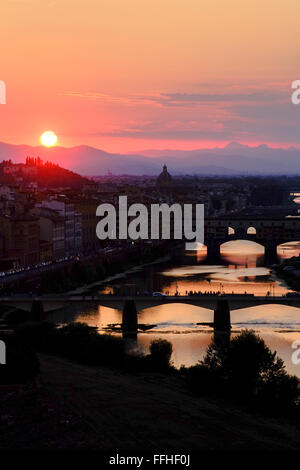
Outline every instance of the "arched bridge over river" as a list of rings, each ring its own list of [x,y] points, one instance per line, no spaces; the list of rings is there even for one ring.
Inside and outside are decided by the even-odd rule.
[[[216,261],[220,254],[220,246],[226,242],[236,240],[250,240],[262,245],[265,249],[265,255],[266,263],[269,264],[276,262],[277,256],[277,247],[284,243],[296,241],[300,241],[300,217],[295,216],[291,217],[272,217],[239,216],[235,215],[230,217],[227,216],[215,218],[205,218],[204,227],[204,243],[207,247],[208,258],[212,261]]]
[[[138,311],[152,307],[169,304],[178,303],[197,306],[208,309],[214,310],[219,300],[226,299],[230,310],[233,310],[267,304],[277,304],[286,305],[294,307],[300,307],[300,295],[288,297],[282,296],[261,296],[233,294],[234,295],[219,295],[179,296],[132,296],[128,297],[111,295],[89,296],[53,296],[31,297],[17,296],[0,298],[0,304],[12,306],[30,312],[33,301],[38,300],[42,302],[45,312],[56,310],[62,308],[66,305],[79,303],[102,306],[108,307],[122,311],[125,303],[129,299],[134,301]]]

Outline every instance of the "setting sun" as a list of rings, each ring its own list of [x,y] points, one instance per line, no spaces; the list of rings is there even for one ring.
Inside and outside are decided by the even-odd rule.
[[[55,133],[51,131],[47,131],[42,134],[40,139],[42,144],[47,147],[49,147],[54,146],[57,142],[57,137]]]

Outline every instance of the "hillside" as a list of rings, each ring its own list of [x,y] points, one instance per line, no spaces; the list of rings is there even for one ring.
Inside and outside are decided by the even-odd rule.
[[[38,184],[38,186],[45,187],[68,187],[75,188],[79,187],[88,180],[80,175],[67,169],[63,168],[57,164],[48,161],[44,163],[39,157],[37,158],[26,157],[26,163],[15,163],[10,160],[3,160],[0,164],[0,184],[10,184],[17,183],[20,181],[27,183],[33,182]]]
[[[296,426],[257,415],[248,413],[232,406],[212,399],[200,398],[191,394],[179,378],[155,373],[134,375],[107,368],[91,367],[72,363],[60,358],[41,355],[41,377],[48,394],[55,396],[59,403],[64,403],[64,413],[70,415],[75,426],[71,424],[64,432],[64,438],[59,447],[74,445],[81,448],[141,450],[178,449],[200,450],[281,449],[299,449],[300,439]],[[42,443],[39,435],[39,445],[49,446],[47,442]],[[79,435],[76,443],[76,429]]]

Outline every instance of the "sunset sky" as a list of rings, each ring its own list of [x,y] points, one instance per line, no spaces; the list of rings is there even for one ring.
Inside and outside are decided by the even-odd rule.
[[[299,60],[299,20],[300,8],[298,0],[219,0],[215,1],[185,0],[6,0],[0,3],[0,77],[7,85],[7,105],[0,105],[0,141],[11,143],[38,145],[41,133],[46,130],[55,130],[61,146],[90,145],[109,151],[127,152],[151,148],[167,148],[188,149],[224,145],[232,140],[250,144],[268,143],[274,146],[300,145],[300,106],[291,105],[291,81],[300,79]]]

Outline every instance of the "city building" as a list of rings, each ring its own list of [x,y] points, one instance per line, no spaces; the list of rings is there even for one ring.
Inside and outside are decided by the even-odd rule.
[[[96,226],[99,220],[96,216],[96,211],[99,203],[96,199],[84,198],[71,199],[74,204],[77,214],[81,214],[81,248],[83,252],[87,252],[94,251],[99,247],[99,240],[96,234]],[[80,231],[79,224],[78,224],[77,230]],[[78,240],[79,243],[79,237]]]
[[[168,173],[167,167],[165,164],[163,167],[163,170],[158,177],[156,181],[156,184],[157,188],[160,192],[167,193],[171,192],[173,179],[169,172]]]
[[[36,207],[30,212],[37,216],[40,229],[40,235],[41,241],[45,242],[51,245],[51,249],[50,249],[49,245],[42,244],[41,249],[42,247],[43,254],[41,254],[41,258],[49,257],[49,252],[51,251],[51,260],[57,260],[63,258],[65,255],[65,221],[64,217],[60,215],[57,211],[46,207]],[[44,253],[47,251],[47,254]]]
[[[73,202],[69,200],[66,196],[61,195],[57,198],[44,200],[41,203],[41,207],[55,210],[64,220],[64,238],[65,236],[64,244],[65,256],[69,256],[79,252],[82,246],[82,230],[80,227],[81,219],[78,215]]]
[[[7,269],[38,264],[39,260],[40,246],[39,248],[40,238],[40,232],[38,220],[38,217],[28,214],[13,216],[5,215],[0,216],[0,231],[3,242],[3,255],[0,262],[3,269]]]

